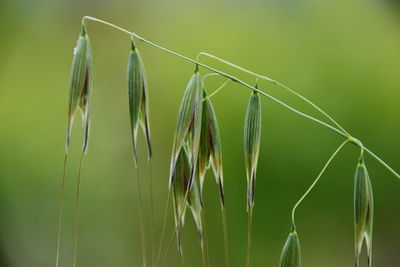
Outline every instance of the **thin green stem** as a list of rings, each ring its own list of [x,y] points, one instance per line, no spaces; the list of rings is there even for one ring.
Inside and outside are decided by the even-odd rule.
[[[82,24],[84,24],[86,20],[89,20],[101,23],[107,25],[116,29],[123,32],[129,34],[127,35],[132,35],[132,33],[127,30],[120,27],[116,25],[103,20],[99,19],[89,16],[84,16],[82,19]]]
[[[150,265],[153,266],[154,266],[154,256],[155,258],[154,250],[155,246],[154,245],[154,231],[155,227],[154,222],[154,201],[153,186],[152,167],[151,163],[151,159],[148,159],[148,166],[149,184],[150,204],[150,211],[151,231],[151,258]]]
[[[140,231],[142,247],[142,257],[143,267],[146,267],[146,248],[145,241],[144,224],[143,207],[141,193],[140,180],[139,169],[140,168],[136,167],[136,179],[137,187],[136,185],[137,191],[137,198],[139,213],[140,227]]]
[[[251,205],[249,206],[248,215],[248,224],[247,243],[247,260],[246,265],[247,267],[251,267],[252,263],[252,227],[253,221],[252,223],[253,213],[253,205]]]
[[[81,176],[82,164],[83,160],[84,152],[83,150],[81,153],[79,164],[78,174],[77,183],[76,196],[75,215],[75,231],[74,250],[73,267],[76,267],[77,263],[78,252],[79,238],[79,232],[80,204],[80,196]]]
[[[160,263],[161,256],[161,252],[163,244],[165,234],[166,230],[167,218],[169,205],[170,199],[171,191],[169,188],[168,192],[166,206],[164,213],[163,223],[162,228],[160,240],[159,247],[158,251],[157,260],[156,266],[158,267]]]
[[[349,135],[349,133],[336,121],[328,114],[324,111],[318,106],[310,100],[305,97],[299,93],[287,86],[281,83],[266,76],[258,74],[254,72],[237,65],[228,61],[213,55],[205,52],[201,52],[197,54],[196,60],[199,61],[200,56],[203,55],[214,59],[234,68],[235,68],[243,72],[254,76],[258,79],[259,78],[266,80],[271,83],[280,86],[301,99],[306,102],[331,121],[332,122],[343,132]]]
[[[297,208],[301,203],[307,196],[315,186],[318,182],[332,161],[339,152],[350,140],[346,140],[339,146],[331,156],[324,166],[320,173],[319,173],[317,177],[308,189],[298,201],[295,205],[292,210],[292,223],[295,224],[295,213]]]
[[[366,147],[364,145],[364,150],[368,153],[380,163],[386,168],[396,177],[399,179],[400,179],[400,175],[394,170],[384,161],[374,153]]]
[[[222,221],[224,240],[224,246],[225,262],[225,266],[228,267],[230,266],[229,262],[229,258],[228,235],[227,226],[226,213],[224,205],[221,202],[221,211]]]
[[[59,265],[59,259],[61,251],[61,245],[62,227],[64,208],[64,199],[65,183],[66,173],[67,157],[67,153],[65,153],[64,159],[63,170],[63,174],[61,184],[60,200],[59,207],[58,226],[57,243],[56,262],[56,267],[60,266]]]
[[[212,67],[168,49],[165,48],[148,40],[133,32],[131,32],[113,24],[93,17],[85,16],[81,21],[90,20],[99,22],[114,28],[132,36],[143,42],[169,54],[173,55],[181,59],[191,63],[196,64],[210,71],[221,75],[250,89],[258,92],[262,95],[283,106],[299,115],[315,122],[331,130],[346,139],[352,136],[346,132],[334,119],[312,102],[288,87],[278,82],[263,75],[259,75],[255,73],[236,65],[222,59],[220,61],[237,68],[242,71],[253,75],[257,75],[261,78],[267,80],[272,83],[281,86],[286,89],[295,94],[318,110],[333,122],[338,128],[324,122],[302,112],[296,109],[276,98],[248,84],[236,77]],[[396,172],[386,163],[370,150],[365,149],[365,150],[398,178],[400,179],[400,175]]]
[[[212,93],[205,98],[211,99],[214,95],[215,95],[222,89],[227,85],[230,80],[229,79],[227,80]]]
[[[178,209],[179,207],[176,208],[178,211],[177,217],[178,215],[176,226],[174,227],[174,231],[167,248],[167,250],[164,255],[163,260],[164,263],[168,255],[174,239],[177,233],[178,229],[179,228],[184,215],[185,214],[184,209],[186,205],[190,189],[189,187],[188,187],[183,200],[181,207],[181,209]],[[179,211],[182,211],[180,214],[179,215]],[[180,254],[182,254],[183,253],[178,253]],[[183,259],[183,256],[181,255],[182,257]],[[177,203],[176,205],[178,205]]]
[[[207,263],[206,266],[210,266],[209,254],[208,239],[207,228],[205,216],[205,209],[203,206],[203,210],[201,214],[203,225],[203,243],[205,247],[205,253],[207,261],[205,262]]]

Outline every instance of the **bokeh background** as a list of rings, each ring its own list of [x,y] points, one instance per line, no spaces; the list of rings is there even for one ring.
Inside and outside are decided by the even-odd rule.
[[[54,266],[55,260],[58,205],[62,172],[67,112],[68,82],[73,49],[80,30],[81,16],[89,15],[104,19],[136,32],[153,41],[191,57],[200,51],[207,51],[289,85],[316,102],[396,169],[400,171],[400,104],[400,10],[398,1],[370,0],[339,1],[299,0],[242,1],[114,0],[0,0],[0,267],[37,267]],[[125,79],[129,40],[127,36],[103,25],[89,22],[88,28],[92,43],[94,62],[94,91],[92,99],[92,120],[89,152],[84,160],[82,183],[79,267],[110,267],[141,266],[135,180],[130,142],[127,93]],[[316,176],[341,139],[332,132],[265,99],[263,103],[263,135],[257,184],[254,224],[253,266],[278,266],[281,249],[289,233],[291,208]],[[316,188],[298,209],[297,224],[302,246],[303,264],[308,267],[353,266],[353,178],[359,151],[349,144],[335,159]],[[154,156],[153,166],[157,241],[159,236],[167,191],[168,167],[177,110],[184,89],[193,70],[192,65],[143,44],[139,44],[146,67],[150,86],[151,121]],[[244,266],[246,257],[246,233],[247,217],[245,208],[246,184],[243,157],[243,120],[250,91],[235,84],[231,84],[213,98],[220,125],[223,149],[231,266]],[[366,157],[375,195],[374,266],[400,266],[399,244],[400,240],[400,182],[372,158]],[[73,251],[73,216],[77,170],[82,137],[81,121],[75,122],[67,174],[66,199],[61,266],[71,266]],[[206,213],[210,266],[223,266],[223,240],[217,187],[210,173],[205,185]],[[193,219],[188,215],[184,235],[184,250],[186,266],[202,266]],[[313,110],[281,89],[262,81],[260,88],[306,112],[319,117]],[[202,60],[254,84],[254,79],[209,59]],[[140,156],[141,178],[147,182],[146,155],[141,135]],[[166,266],[180,266],[175,241],[166,262]],[[215,89],[224,80],[212,77],[207,83],[208,91]],[[149,213],[147,184],[143,183],[147,227]],[[167,242],[173,228],[172,211],[169,212]]]

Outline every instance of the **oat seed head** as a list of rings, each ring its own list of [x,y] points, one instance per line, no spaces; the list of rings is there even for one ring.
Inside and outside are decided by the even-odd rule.
[[[89,132],[90,120],[90,116],[89,112],[92,84],[93,68],[91,48],[90,42],[85,25],[82,25],[82,29],[77,42],[74,52],[71,70],[69,86],[68,122],[67,128],[66,149],[66,153],[68,153],[72,126],[76,112],[79,109],[81,113],[84,124],[85,130],[83,146],[82,148],[83,152],[87,151]]]
[[[373,221],[373,212],[374,210],[372,186],[370,180],[368,172],[366,168],[363,156],[361,155],[356,171],[355,177],[354,198],[354,214],[355,236],[355,261],[356,267],[359,266],[359,260],[362,247],[364,239],[366,244],[368,256],[368,263],[370,267],[371,267],[372,263],[372,243]]]

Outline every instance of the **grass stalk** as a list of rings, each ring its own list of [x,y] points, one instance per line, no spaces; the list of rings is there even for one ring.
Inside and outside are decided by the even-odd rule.
[[[81,176],[82,165],[83,161],[84,151],[82,151],[81,154],[79,164],[78,174],[77,183],[76,194],[75,215],[75,224],[74,228],[75,232],[74,245],[74,250],[73,267],[76,267],[77,263],[78,252],[79,238],[79,229],[80,209],[80,196]]]
[[[311,185],[298,201],[295,205],[292,210],[292,222],[294,226],[295,224],[295,213],[297,208],[301,203],[307,196],[315,186],[318,182],[332,161],[339,152],[349,141],[350,140],[346,140],[338,147],[328,160],[321,171],[320,172],[317,177]]]
[[[62,226],[64,210],[65,186],[66,171],[67,159],[67,153],[65,153],[63,167],[63,174],[61,184],[61,188],[59,204],[58,226],[57,241],[56,263],[56,267],[60,266],[59,265],[59,259],[61,251],[61,246]]]
[[[168,192],[166,206],[165,208],[163,221],[161,233],[159,245],[157,259],[156,263],[156,267],[158,267],[160,263],[161,255],[162,248],[165,234],[166,230],[167,218],[170,199],[171,193],[171,189],[169,189]]]
[[[251,205],[249,206],[248,215],[248,224],[247,243],[247,258],[246,267],[250,267],[252,264],[252,238],[253,216],[253,205]]]
[[[226,211],[224,206],[221,202],[221,208],[222,224],[223,228],[224,244],[224,250],[225,262],[225,266],[228,267],[230,266],[229,259],[229,252],[228,233],[227,228]]]
[[[144,228],[144,224],[143,207],[141,193],[140,178],[139,169],[140,168],[136,167],[136,179],[137,187],[136,185],[137,191],[137,200],[139,212],[140,228],[141,241],[142,251],[142,259],[143,267],[145,267],[147,266],[146,261],[146,246]]]
[[[155,256],[154,247],[155,249],[154,242],[154,231],[155,227],[154,220],[154,202],[153,185],[153,181],[152,168],[151,159],[149,159],[148,161],[148,165],[149,185],[150,205],[150,224],[151,230],[150,228],[151,240],[151,258],[150,265],[153,266],[154,266]]]

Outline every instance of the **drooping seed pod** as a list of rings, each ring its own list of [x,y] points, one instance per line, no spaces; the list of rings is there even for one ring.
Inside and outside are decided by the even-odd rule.
[[[214,109],[212,104],[205,91],[204,92],[204,97],[202,115],[201,137],[200,140],[199,165],[200,196],[202,196],[204,179],[207,170],[211,165],[213,170],[216,181],[219,186],[220,196],[221,202],[224,206],[223,174],[222,163],[222,154],[220,137],[218,123]]]
[[[69,86],[69,99],[67,132],[66,145],[66,153],[68,153],[72,126],[76,112],[79,108],[81,112],[85,127],[85,132],[83,146],[82,148],[83,152],[87,152],[90,119],[89,112],[90,101],[92,86],[93,66],[90,42],[85,25],[82,25],[82,29],[77,42],[74,52],[71,70]]]
[[[137,154],[136,149],[138,128],[140,126],[146,139],[148,152],[148,158],[151,159],[152,155],[152,150],[150,136],[150,134],[148,104],[148,89],[145,71],[143,63],[139,52],[133,40],[131,40],[131,49],[128,60],[127,77],[128,88],[129,108],[130,122],[133,146],[135,167],[137,164]]]
[[[372,188],[368,172],[365,165],[363,156],[361,156],[358,163],[355,176],[354,201],[354,214],[355,236],[355,262],[356,267],[359,266],[359,259],[364,239],[366,244],[368,255],[368,263],[370,267],[372,266],[372,243],[373,221],[373,213],[374,209],[373,204],[373,195]]]
[[[185,90],[183,98],[178,111],[177,121],[173,146],[170,170],[170,175],[169,184],[171,187],[174,170],[176,166],[177,159],[184,146],[186,146],[188,150],[188,154],[191,168],[188,186],[191,187],[194,175],[197,167],[199,150],[201,129],[202,103],[202,91],[200,74],[198,70],[198,66],[196,66],[195,72],[192,76]]]
[[[176,231],[178,250],[182,256],[182,241],[181,236],[182,232],[182,228],[184,224],[187,201],[185,198],[187,190],[190,173],[190,168],[189,161],[185,147],[180,152],[178,156],[174,170],[172,182],[172,187],[174,210],[174,214]]]
[[[247,209],[254,205],[254,198],[257,168],[259,152],[261,136],[261,102],[259,94],[255,91],[253,91],[251,96],[249,102],[246,114],[244,128],[244,141],[245,163],[247,179]]]
[[[279,267],[301,267],[301,254],[300,243],[296,229],[294,225],[292,225],[292,228],[290,233],[284,246],[281,254],[280,263]]]

